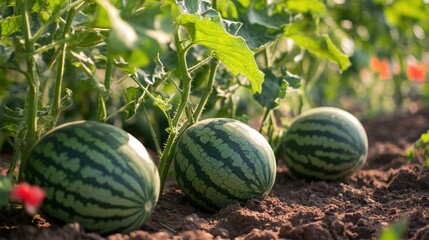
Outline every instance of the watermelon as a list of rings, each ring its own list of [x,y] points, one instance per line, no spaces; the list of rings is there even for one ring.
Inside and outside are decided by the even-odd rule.
[[[140,228],[150,215],[156,204],[159,196],[160,186],[158,171],[155,165],[144,146],[135,138],[123,130],[107,124],[89,121],[80,121],[62,125],[47,133],[33,148],[24,171],[26,181],[39,186],[46,191],[46,197],[41,208],[42,213],[52,219],[62,223],[79,222],[84,229],[102,234],[107,234],[120,232],[124,233]]]
[[[368,142],[365,130],[357,118],[345,110],[331,107],[319,107],[307,111],[302,114],[292,123],[285,136],[282,142],[282,156],[286,164],[292,173],[299,177],[311,180],[317,180],[336,181],[346,178],[359,169],[365,164],[368,150]]]
[[[195,204],[203,209],[213,212],[229,204],[245,201],[252,198],[262,198],[269,193],[275,181],[276,169],[276,162],[272,148],[261,134],[249,126],[239,121],[225,118],[213,118],[200,121],[188,128],[181,136],[177,143],[174,163],[175,175],[178,185],[186,196]]]

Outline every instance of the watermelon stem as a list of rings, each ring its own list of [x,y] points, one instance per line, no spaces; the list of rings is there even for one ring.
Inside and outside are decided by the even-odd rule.
[[[259,132],[262,133],[264,127],[265,127],[267,119],[271,110],[270,108],[265,108],[264,114],[260,125]]]
[[[52,104],[51,115],[53,116],[52,121],[50,124],[49,129],[53,128],[55,126],[62,108],[62,99],[61,94],[65,63],[67,44],[67,42],[62,42],[59,49],[60,53],[58,60],[55,85],[54,86],[54,95]],[[67,39],[66,36],[70,29],[73,22],[75,16],[87,3],[83,2],[76,8],[72,8],[67,12],[66,22],[61,34],[61,39]]]
[[[200,99],[199,103],[194,113],[193,117],[195,121],[198,121],[205,106],[213,90],[213,86],[218,66],[219,66],[219,62],[216,58],[211,61],[210,70],[210,74],[208,83],[206,88],[203,94]]]
[[[177,111],[173,119],[173,126],[177,126],[182,114],[184,110],[187,106],[191,90],[191,86],[192,78],[189,73],[187,65],[186,56],[187,51],[194,45],[192,43],[185,47],[183,47],[180,40],[179,31],[179,27],[177,27],[176,32],[174,36],[175,44],[177,50],[178,58],[178,63],[183,86],[182,98]],[[192,120],[192,115],[188,114],[187,118]]]
[[[27,72],[24,74],[28,83],[28,88],[24,110],[24,117],[25,121],[18,131],[23,133],[23,139],[16,139],[16,149],[31,149],[37,140],[38,138],[38,120],[37,116],[38,108],[38,97],[40,93],[40,81],[38,77],[36,64],[35,63],[34,56],[30,54],[31,55],[26,55],[26,62]],[[18,5],[22,18],[23,36],[24,34],[25,43],[24,47],[26,52],[34,52],[34,43],[32,40],[31,26],[29,18],[28,5],[26,0],[20,0]],[[21,170],[25,165],[25,160],[28,150],[24,150],[24,154],[15,154],[18,155],[24,156],[21,161]],[[22,170],[19,175],[19,180],[22,180]],[[13,172],[13,169],[8,169],[12,172]],[[19,132],[17,136],[21,135]],[[19,160],[15,158],[14,161]],[[26,148],[22,147],[26,145]]]
[[[181,92],[181,100],[176,113],[174,117],[171,122],[170,117],[165,113],[169,123],[170,131],[164,150],[161,156],[160,163],[158,169],[159,170],[161,186],[160,191],[161,193],[163,191],[168,174],[169,168],[171,164],[173,158],[175,146],[178,138],[185,129],[194,122],[194,117],[191,111],[189,110],[188,105],[191,90],[191,86],[192,78],[189,73],[189,70],[187,66],[186,55],[188,50],[195,44],[191,43],[185,47],[182,45],[182,41],[180,40],[179,29],[180,25],[176,29],[174,36],[175,44],[177,51],[180,74],[182,79],[183,89]],[[176,131],[183,112],[186,108],[187,119],[182,125],[178,131]]]

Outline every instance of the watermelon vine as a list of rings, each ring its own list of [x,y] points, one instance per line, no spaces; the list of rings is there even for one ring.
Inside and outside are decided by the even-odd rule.
[[[180,167],[185,158],[184,153],[191,140],[188,133],[204,119],[231,119],[233,125],[246,126],[241,132],[251,132],[256,139],[238,137],[240,132],[227,132],[217,129],[222,139],[238,147],[228,149],[243,157],[243,163],[249,167],[243,172],[234,165],[235,173],[242,178],[241,195],[228,196],[228,201],[215,202],[204,209],[213,210],[233,202],[267,195],[275,180],[275,160],[271,145],[277,151],[281,147],[283,131],[274,113],[292,92],[298,93],[302,78],[288,70],[295,68],[281,63],[293,53],[281,46],[281,41],[299,39],[294,53],[308,51],[316,58],[327,59],[345,70],[350,63],[347,56],[338,49],[328,35],[316,29],[309,30],[306,25],[319,25],[325,6],[320,2],[317,9],[310,7],[311,3],[304,3],[305,8],[283,2],[252,4],[248,1],[118,1],[114,0],[34,1],[17,0],[0,3],[0,68],[2,75],[17,80],[7,80],[5,85],[10,92],[10,102],[1,103],[0,145],[9,144],[13,149],[13,159],[9,166],[8,177],[16,183],[26,181],[44,188],[47,195],[42,210],[48,215],[63,222],[78,221],[90,229],[104,234],[119,231],[130,231],[141,226],[154,208],[158,194],[162,193],[174,159],[177,171],[182,173],[186,170]],[[121,135],[126,127],[129,131],[141,130],[146,145],[140,151],[152,143],[155,157],[160,160],[156,172],[146,173],[138,161],[149,156],[136,157],[134,150],[120,151],[130,145],[126,142],[116,145],[114,133]],[[119,204],[121,199],[126,202],[140,203],[147,207],[137,214],[129,209],[127,217],[116,212],[120,207],[133,208]],[[257,102],[252,120],[240,110],[240,104],[244,105]],[[143,189],[149,189],[151,194],[131,195],[132,191],[145,191],[129,183],[141,180]],[[116,200],[110,203],[91,195],[91,191]],[[12,86],[24,90],[16,100],[12,94]],[[89,181],[84,174],[99,173]],[[266,172],[261,172],[251,164],[259,164]],[[112,216],[102,212],[103,208],[112,210]],[[194,202],[201,202],[194,194],[190,193]],[[255,157],[249,153],[245,145],[249,145]],[[144,163],[152,170],[151,160]],[[80,176],[75,181],[71,181],[72,175]],[[250,126],[260,129],[255,134]],[[239,134],[231,139],[225,135]],[[121,173],[133,175],[126,179]],[[247,123],[237,123],[237,118]],[[78,134],[88,134],[87,139]],[[107,143],[115,145],[110,150]],[[123,161],[131,164],[126,168]],[[186,182],[184,177],[177,182]],[[138,141],[127,135],[129,140]],[[251,187],[243,190],[248,183]],[[122,219],[124,225],[117,224]],[[113,171],[115,165],[121,166]]]

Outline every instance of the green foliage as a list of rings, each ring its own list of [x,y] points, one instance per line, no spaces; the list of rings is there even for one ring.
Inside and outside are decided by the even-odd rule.
[[[379,234],[378,240],[398,240],[403,239],[403,238],[407,231],[409,223],[409,220],[406,218],[404,218],[390,224],[385,228],[383,230],[380,235]]]
[[[9,203],[9,195],[12,189],[13,185],[13,181],[11,177],[5,176],[0,176],[0,208],[7,206]]]
[[[408,148],[406,153],[409,160],[413,160],[418,159],[420,155],[418,155],[417,151],[418,153],[419,149],[421,154],[424,159],[425,165],[428,169],[429,167],[429,129],[427,132],[422,134],[420,138],[409,148]]]
[[[192,39],[192,43],[205,46],[214,51],[214,57],[218,58],[224,64],[235,74],[241,73],[247,77],[251,83],[253,92],[260,92],[264,74],[259,70],[254,58],[254,53],[248,48],[244,39],[243,38],[230,35],[223,27],[218,16],[210,18],[205,17],[201,20],[199,15],[192,15],[184,14],[179,16],[176,20],[177,23],[186,27]]]
[[[273,71],[269,69],[265,71],[265,77],[264,82],[262,86],[262,92],[259,94],[255,94],[254,97],[260,105],[269,109],[274,109],[279,106],[282,101],[287,97],[288,90],[295,89],[299,89],[301,84],[300,77],[292,74],[286,70],[282,68],[281,76],[277,76],[272,72]]]
[[[339,101],[342,97],[363,92],[356,85],[356,77],[365,66],[358,58],[361,48],[368,52],[371,46],[405,49],[414,55],[428,44],[407,39],[413,30],[405,29],[407,36],[393,33],[404,28],[394,17],[406,17],[406,21],[427,31],[426,17],[410,5],[408,10],[388,1],[369,2],[368,6],[350,2],[339,5],[330,1],[308,0],[304,1],[288,0],[262,1],[253,0],[215,1],[200,0],[184,1],[122,1],[118,0],[72,1],[57,0],[41,1],[9,0],[0,3],[0,124],[0,142],[10,144],[14,149],[14,159],[9,169],[14,169],[20,160],[23,168],[31,148],[38,140],[59,123],[82,119],[113,123],[120,127],[136,130],[135,134],[141,134],[160,154],[160,175],[164,184],[177,141],[187,128],[201,119],[213,116],[226,116],[247,121],[260,122],[259,131],[265,134],[272,145],[277,148],[282,134],[277,119],[300,113],[306,107]],[[373,35],[365,39],[358,34],[363,25]],[[340,24],[349,18],[357,23],[347,30]],[[360,51],[346,48],[351,40]],[[372,16],[383,20],[373,24]],[[361,13],[366,11],[371,13],[369,17]],[[391,31],[386,35],[381,29]],[[395,89],[402,89],[398,83]]]

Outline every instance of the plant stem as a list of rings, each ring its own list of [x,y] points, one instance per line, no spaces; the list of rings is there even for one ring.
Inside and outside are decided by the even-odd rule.
[[[110,50],[110,45],[109,47],[107,57],[106,68],[105,73],[104,84],[105,90],[104,92],[100,92],[98,97],[97,112],[97,121],[104,122],[106,121],[107,115],[106,102],[108,95],[105,95],[110,92],[112,73],[113,75],[113,60],[114,60]]]
[[[84,0],[78,0],[69,4],[67,7],[63,8],[58,12],[50,17],[48,20],[48,21],[41,25],[41,26],[32,38],[33,43],[37,41],[43,34],[45,31],[50,25],[52,23],[58,19],[60,17],[66,12],[80,5],[81,6],[89,3]]]
[[[174,115],[173,122],[173,126],[177,126],[183,112],[188,103],[189,98],[191,90],[191,83],[192,79],[190,75],[189,74],[186,60],[186,56],[187,50],[191,49],[190,48],[190,45],[185,48],[181,45],[179,34],[177,29],[174,38],[175,36],[175,43],[178,55],[178,61],[181,78],[183,84],[182,97],[182,98],[175,116]]]
[[[17,139],[15,147],[20,149],[16,151],[22,151],[15,156],[21,156],[21,163],[19,175],[19,181],[23,180],[23,169],[25,169],[26,163],[26,159],[30,150],[38,139],[38,127],[37,125],[38,119],[37,115],[38,111],[38,99],[40,84],[38,77],[36,66],[33,55],[27,55],[26,58],[27,72],[26,77],[28,84],[28,90],[26,98],[26,102],[24,108],[24,117],[26,132],[22,139]],[[22,25],[25,43],[24,47],[26,52],[34,52],[34,44],[31,40],[32,36],[26,0],[20,0],[17,5],[20,7]],[[23,129],[19,130],[23,132]]]
[[[113,55],[111,54],[110,45],[109,46],[106,63],[105,76],[104,81],[104,85],[106,89],[106,91],[109,91],[111,86],[111,80],[113,72]]]
[[[54,93],[53,104],[51,112],[51,116],[53,116],[53,121],[50,127],[54,127],[56,123],[59,116],[61,109],[61,96],[62,84],[64,73],[65,58],[67,46],[67,42],[63,42],[60,47],[60,54],[59,59],[57,65],[57,69],[56,80],[54,88]],[[67,14],[66,21],[65,25],[61,34],[61,39],[66,39],[66,36],[71,26],[73,19],[75,15],[75,8],[71,8]]]
[[[259,132],[261,133],[263,129],[263,128],[265,125],[265,123],[268,117],[270,112],[271,112],[271,109],[267,107],[266,107],[264,111],[264,114],[260,125]]]
[[[99,122],[105,122],[107,117],[107,114],[105,100],[103,96],[103,93],[99,92],[101,93],[98,94],[97,103],[96,120]]]
[[[210,74],[208,83],[206,88],[194,113],[193,118],[197,122],[200,117],[202,112],[213,90],[214,79],[215,79],[217,69],[219,65],[219,63],[217,59],[213,59],[210,66]]]
[[[179,30],[177,28],[174,36],[178,57],[179,69],[183,85],[182,96],[180,104],[171,124],[170,131],[164,150],[161,156],[160,163],[158,169],[160,177],[161,185],[160,191],[163,191],[168,174],[168,171],[172,161],[174,153],[175,146],[177,142],[176,139],[178,139],[183,132],[193,121],[193,115],[187,111],[188,115],[187,121],[181,125],[180,129],[177,132],[177,127],[182,114],[188,103],[191,90],[191,83],[192,79],[189,74],[186,59],[186,54],[188,50],[192,47],[192,43],[184,48],[181,43],[179,34]]]
[[[150,124],[150,119],[147,113],[147,110],[145,106],[142,107],[143,113],[144,115],[148,124],[150,132],[154,141],[155,147],[157,151],[158,154],[161,154],[162,152],[161,146],[160,146],[158,137],[157,136],[152,124]]]

